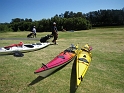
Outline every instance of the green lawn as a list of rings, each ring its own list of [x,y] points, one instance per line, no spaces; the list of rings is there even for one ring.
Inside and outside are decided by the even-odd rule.
[[[50,61],[57,55],[62,51],[70,46],[70,44],[75,44],[79,43],[80,47],[80,48],[85,44],[87,43],[93,47],[92,53],[93,57],[91,63],[85,76],[83,80],[80,85],[75,92],[76,93],[124,93],[124,79],[123,81],[124,75],[124,28],[98,28],[96,29],[86,30],[71,32],[59,32],[59,36],[58,41],[59,45],[51,45],[43,49],[37,51],[26,53],[25,52],[24,57],[15,57],[11,55],[8,55],[0,56],[0,93],[72,93],[71,89],[70,84],[73,84],[72,77],[73,72],[72,74],[73,61],[67,65],[62,69],[48,77],[43,79],[34,74],[35,70],[41,67],[42,63],[46,63]],[[4,40],[0,40],[0,47],[6,46],[10,44],[17,43],[21,41],[25,43],[32,43],[39,42],[40,37],[45,36],[43,35],[51,34],[50,32],[38,33],[37,34],[37,39],[35,40],[20,40],[15,38],[27,38],[26,37],[28,33],[29,35],[29,32],[8,32],[4,33],[0,33],[0,38],[14,38],[16,39],[14,40],[7,40],[9,39]],[[51,42],[52,40],[53,39],[48,40]],[[29,84],[33,84],[31,85],[29,87]]]

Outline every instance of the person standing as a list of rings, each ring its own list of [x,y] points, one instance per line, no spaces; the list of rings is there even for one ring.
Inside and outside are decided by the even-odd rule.
[[[34,35],[32,36],[36,38],[36,30],[35,25],[32,30],[32,31]]]
[[[57,44],[56,41],[58,37],[58,31],[56,25],[55,21],[54,23],[53,21],[53,27],[52,34],[54,38],[52,42],[55,44]]]

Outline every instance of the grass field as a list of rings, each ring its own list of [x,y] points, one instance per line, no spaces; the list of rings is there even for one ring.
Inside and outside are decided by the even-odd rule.
[[[62,51],[70,46],[70,44],[75,44],[79,43],[80,47],[80,48],[85,44],[87,43],[93,47],[92,53],[93,57],[91,63],[87,72],[83,80],[80,85],[75,92],[76,93],[124,93],[124,79],[123,81],[124,75],[124,28],[99,28],[97,29],[87,30],[71,32],[59,32],[59,36],[58,41],[59,45],[51,45],[43,49],[37,51],[26,53],[25,52],[24,57],[15,57],[11,55],[8,55],[0,56],[0,93],[70,93],[74,92],[71,86],[73,83],[72,79],[71,81],[73,61],[67,65],[62,69],[48,77],[43,79],[34,74],[34,71],[40,67],[41,67],[42,63],[46,63],[50,61],[51,60]],[[49,33],[51,32],[37,33],[37,40],[19,40],[15,38],[27,38],[26,37],[28,33],[29,35],[29,32],[8,32],[4,33],[0,33],[0,38],[14,38],[16,39],[14,40],[10,40],[6,39],[0,40],[0,47],[6,46],[15,43],[20,43],[18,42],[22,41],[25,43],[32,43],[39,42],[40,37],[41,37],[47,34],[51,34]],[[30,86],[28,85],[31,84]]]

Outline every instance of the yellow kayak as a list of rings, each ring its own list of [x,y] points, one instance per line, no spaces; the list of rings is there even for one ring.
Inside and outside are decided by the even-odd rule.
[[[78,51],[76,59],[76,82],[77,88],[81,82],[82,81],[85,74],[88,68],[92,58],[91,52],[89,52],[93,49],[87,44],[79,50]]]

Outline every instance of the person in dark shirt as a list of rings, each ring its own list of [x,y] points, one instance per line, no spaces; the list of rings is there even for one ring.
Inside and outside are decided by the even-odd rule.
[[[58,37],[58,32],[55,21],[53,24],[54,26],[53,27],[52,34],[54,38],[52,42],[55,44],[57,44],[56,41]]]

